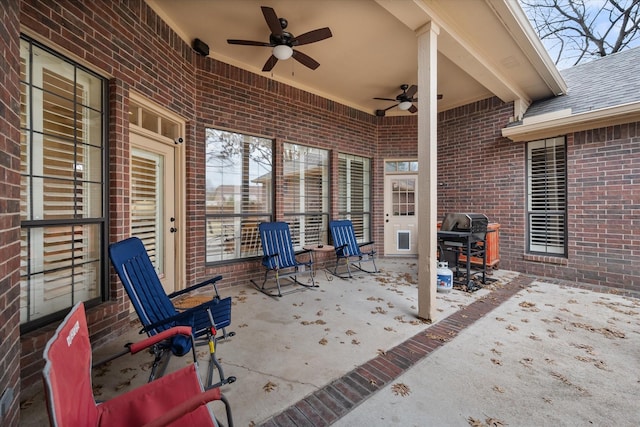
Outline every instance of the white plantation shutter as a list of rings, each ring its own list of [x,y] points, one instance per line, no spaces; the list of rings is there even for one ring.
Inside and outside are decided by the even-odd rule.
[[[338,208],[338,214],[341,219],[350,219],[353,224],[356,237],[360,243],[370,241],[370,160],[362,157],[344,154],[340,153],[338,161],[338,191],[339,195]]]
[[[284,147],[284,168],[282,194],[285,220],[289,223],[293,242],[296,249],[309,244],[327,243],[326,238],[326,230],[328,226],[329,196],[329,151],[295,144],[286,143]]]
[[[566,239],[566,152],[564,138],[555,138],[528,143],[528,180],[529,252],[565,255]]]
[[[103,208],[103,156],[102,143],[103,133],[102,104],[103,80],[79,69],[71,63],[22,39],[21,46],[21,284],[20,304],[21,323],[27,323],[47,315],[67,309],[79,300],[86,301],[101,296],[101,228],[104,221]]]
[[[161,272],[163,267],[156,264],[162,259],[157,256],[158,244],[156,238],[160,235],[158,219],[160,214],[162,203],[162,193],[158,194],[157,189],[163,188],[159,171],[162,166],[158,162],[158,158],[153,158],[145,153],[135,150],[132,155],[131,166],[131,234],[141,239],[154,266]]]

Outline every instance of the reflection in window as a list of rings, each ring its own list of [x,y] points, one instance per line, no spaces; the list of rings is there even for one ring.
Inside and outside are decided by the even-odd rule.
[[[290,226],[294,247],[298,249],[305,245],[311,244],[326,243],[329,212],[329,182],[328,151],[294,144],[284,144],[283,163],[284,172],[283,177],[283,191],[284,217]]]
[[[260,241],[257,229],[258,222],[271,221],[272,215],[273,186],[272,175],[272,141],[268,139],[247,135],[214,129],[206,129],[206,263],[257,256],[261,253]]]
[[[385,161],[385,173],[397,173],[414,172],[418,172],[418,161]]]
[[[73,63],[25,38],[21,42],[21,115],[21,259],[20,316],[24,331],[37,327],[38,320],[50,315],[60,314],[78,301],[87,301],[101,297],[103,261],[101,257],[105,216],[103,175],[105,122],[104,118],[105,80]]]
[[[338,214],[340,219],[349,219],[352,221],[357,240],[362,243],[370,241],[370,219],[371,215],[370,186],[371,173],[370,168],[370,159],[357,156],[339,153],[338,158]]]

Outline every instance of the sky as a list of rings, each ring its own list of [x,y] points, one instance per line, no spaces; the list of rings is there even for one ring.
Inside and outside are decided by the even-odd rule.
[[[580,52],[575,50],[570,50],[565,47],[562,57],[557,64],[560,70],[573,66]],[[605,33],[610,25],[608,18],[608,13],[603,12],[594,23],[595,34],[600,35]],[[608,0],[585,0],[584,2],[587,8],[587,15],[593,16],[604,5],[608,3]],[[559,43],[557,39],[546,39],[541,41],[549,53],[554,62],[558,55]],[[633,41],[629,44],[628,48],[640,46],[640,32]],[[580,63],[588,62],[599,57],[599,55],[585,55]],[[620,0],[619,3],[624,7],[629,5],[634,0]],[[619,31],[615,31],[608,39],[616,38]],[[558,0],[562,3],[567,3],[572,0]],[[522,8],[528,13],[527,7]],[[540,3],[546,3],[541,0]]]

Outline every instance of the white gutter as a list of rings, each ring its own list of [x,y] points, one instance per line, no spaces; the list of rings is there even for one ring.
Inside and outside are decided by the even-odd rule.
[[[640,102],[635,102],[571,115],[562,117],[552,118],[548,120],[536,120],[536,116],[526,119],[523,124],[502,128],[502,135],[516,142],[537,140],[587,130],[622,124],[636,121],[640,121]]]

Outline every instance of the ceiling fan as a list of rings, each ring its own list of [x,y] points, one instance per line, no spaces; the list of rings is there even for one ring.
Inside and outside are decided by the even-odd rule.
[[[284,18],[279,18],[273,8],[262,6],[261,8],[266,22],[271,32],[269,38],[269,42],[263,42],[246,40],[228,39],[229,44],[272,47],[272,54],[268,59],[264,65],[262,71],[271,71],[279,60],[285,60],[291,57],[310,69],[315,70],[320,64],[312,58],[302,52],[292,49],[295,47],[316,42],[332,37],[330,29],[326,27],[307,32],[296,37],[286,30],[289,22]]]
[[[376,97],[372,99],[396,102],[396,104],[384,109],[376,110],[376,116],[384,116],[388,110],[397,106],[401,110],[405,110],[414,113],[418,111],[417,107],[414,103],[418,101],[418,97],[414,97],[418,89],[416,85],[401,84],[400,88],[403,92],[394,98],[396,99]],[[442,100],[442,95],[438,93],[437,98]]]

